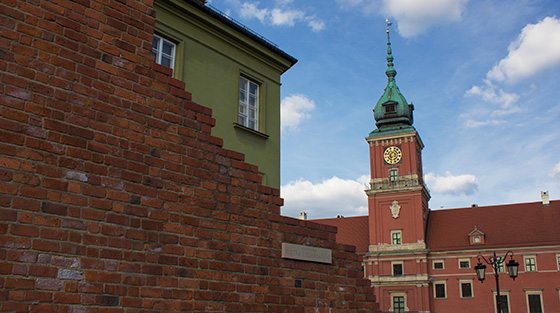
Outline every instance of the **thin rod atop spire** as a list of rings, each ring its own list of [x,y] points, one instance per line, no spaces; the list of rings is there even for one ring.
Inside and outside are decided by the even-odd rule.
[[[387,26],[387,31],[386,29],[387,37],[387,67],[386,74],[389,80],[389,81],[393,81],[395,76],[396,76],[396,72],[394,68],[393,67],[393,59],[390,40],[389,31],[389,27],[393,24],[387,19],[386,18]]]

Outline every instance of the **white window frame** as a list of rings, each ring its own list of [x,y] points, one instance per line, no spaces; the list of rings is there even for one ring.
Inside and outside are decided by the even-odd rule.
[[[434,281],[433,284],[433,295],[434,299],[447,299],[447,294],[448,294],[447,290],[446,281]],[[443,285],[444,287],[444,293],[445,293],[444,297],[438,297],[437,294],[436,289],[436,285]]]
[[[432,260],[432,266],[433,270],[444,270],[445,268],[445,264],[444,260]],[[442,268],[436,268],[436,263],[440,264],[440,263],[442,264]]]
[[[259,131],[260,117],[259,118],[260,104],[260,84],[253,79],[240,75],[239,78],[239,96],[238,119],[238,124],[253,130]],[[255,112],[254,117],[250,116],[249,112],[252,108]],[[251,95],[255,97],[254,105],[252,105],[250,99]],[[255,87],[255,94],[251,94],[250,95],[250,91],[253,86]],[[255,127],[251,127],[251,123],[253,123]],[[244,93],[242,92],[242,88],[244,88]]]
[[[498,273],[504,273],[506,272],[505,267],[505,262],[503,263],[501,263],[497,265],[497,269]]]
[[[175,63],[176,57],[177,46],[175,43],[168,39],[160,35],[154,34],[154,40],[158,39],[159,41],[157,47],[153,47],[153,42],[152,45],[152,54],[156,53],[155,54],[155,62],[158,64],[163,65],[162,63],[162,59],[164,55],[169,57],[171,59],[170,62],[170,68],[174,70]],[[165,54],[163,52],[163,44],[165,43],[169,44],[172,46],[172,50],[171,55]]]
[[[462,258],[458,259],[458,268],[461,269],[469,269],[471,268],[470,259],[468,258]],[[468,267],[461,267],[461,262],[468,262]]]
[[[509,291],[507,290],[500,290],[500,296],[505,296],[507,300],[507,306],[508,312],[512,313],[511,312],[510,301]],[[496,298],[497,294],[495,290],[491,293],[493,293],[493,301],[494,305],[493,306],[494,308],[494,312],[497,313],[497,305]]]
[[[538,289],[540,290],[525,290],[526,305],[527,311],[529,313],[531,313],[530,309],[529,300],[529,296],[532,295],[538,295],[540,299],[540,303],[541,311],[543,313],[545,312],[544,309],[542,293],[542,290]]]
[[[394,245],[398,245],[402,244],[402,230],[391,230],[391,244]],[[393,236],[395,235],[398,234],[399,243],[394,243],[394,238]]]
[[[463,280],[459,280],[459,292],[460,298],[467,299],[469,299],[474,298],[474,294],[473,281],[472,279],[461,279]],[[467,283],[470,284],[471,297],[464,297],[463,294],[463,290],[462,285]]]
[[[538,271],[536,255],[526,255],[528,256],[523,256],[524,264],[524,268],[525,272],[536,272]],[[527,267],[527,261],[532,259],[533,261],[534,259],[534,270],[528,270]]]
[[[404,276],[404,262],[402,261],[395,261],[391,262],[391,270],[392,276],[397,276],[395,277]],[[401,267],[402,273],[399,275],[395,275],[394,270],[394,265],[401,265]]]
[[[390,312],[394,312],[394,300],[393,302],[394,297],[403,297],[404,299],[404,311],[408,313],[409,309],[407,305],[407,296],[406,292],[389,292],[390,298],[390,306],[389,310]]]
[[[560,271],[560,254],[556,254],[556,258],[557,270]]]

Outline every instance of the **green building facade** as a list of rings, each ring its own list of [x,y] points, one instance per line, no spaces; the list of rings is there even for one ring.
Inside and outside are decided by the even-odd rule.
[[[187,91],[192,93],[193,101],[212,109],[216,124],[212,131],[213,135],[223,139],[225,148],[243,153],[247,162],[258,166],[264,185],[275,188],[280,188],[280,97],[281,75],[298,61],[282,51],[275,45],[216,10],[197,0],[156,0],[154,4],[156,15],[155,37],[153,50],[157,62],[168,66],[174,69],[174,77],[185,82]]]

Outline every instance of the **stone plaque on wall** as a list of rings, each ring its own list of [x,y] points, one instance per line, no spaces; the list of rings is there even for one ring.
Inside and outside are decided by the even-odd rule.
[[[293,259],[307,261],[322,263],[332,264],[332,251],[329,249],[302,245],[287,243],[282,243],[282,258]]]

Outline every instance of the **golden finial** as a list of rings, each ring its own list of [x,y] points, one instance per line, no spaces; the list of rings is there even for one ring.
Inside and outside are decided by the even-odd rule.
[[[386,18],[387,28],[386,32],[389,33],[389,26],[390,26],[393,24],[387,19]]]

